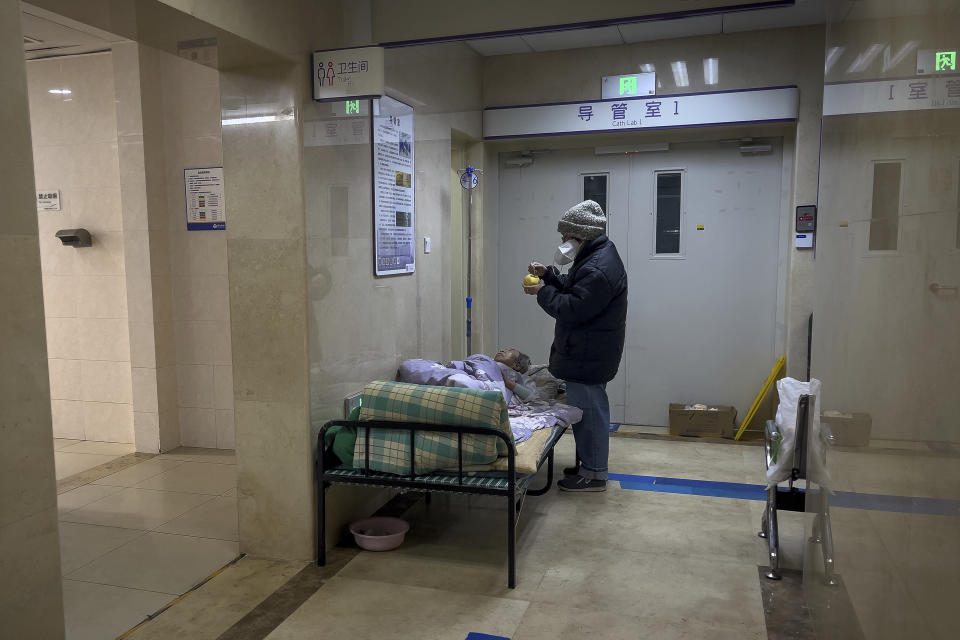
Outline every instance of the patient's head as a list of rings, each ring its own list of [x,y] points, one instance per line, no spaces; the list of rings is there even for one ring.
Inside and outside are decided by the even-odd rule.
[[[514,348],[507,348],[499,350],[494,358],[495,361],[500,362],[521,373],[526,372],[530,366],[531,362],[530,357]]]

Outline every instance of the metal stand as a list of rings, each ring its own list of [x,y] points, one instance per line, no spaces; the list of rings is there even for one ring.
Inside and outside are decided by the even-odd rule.
[[[819,501],[813,527],[812,543],[821,544],[826,582],[831,585],[835,584],[833,539],[829,511],[829,490],[822,487],[817,496],[794,487],[794,480],[807,479],[807,439],[810,423],[811,396],[804,395],[799,399],[798,408],[796,441],[791,475],[786,488],[774,486],[768,488],[766,504],[758,536],[768,540],[769,568],[765,575],[770,580],[781,580],[778,521],[777,510],[805,512],[808,498]],[[773,446],[781,438],[774,421],[767,421],[764,440],[765,462],[768,470],[773,460]],[[827,426],[823,425],[820,435],[826,446],[834,439]]]

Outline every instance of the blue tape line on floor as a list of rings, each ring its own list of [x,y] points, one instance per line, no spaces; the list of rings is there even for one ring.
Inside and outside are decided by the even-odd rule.
[[[505,637],[499,636],[495,636],[486,634],[471,632],[465,640],[511,640]]]
[[[608,480],[619,482],[622,489],[760,501],[766,500],[766,489],[764,485],[649,476],[611,473]],[[835,507],[925,515],[960,516],[960,500],[836,491],[831,494],[831,505]]]
[[[619,429],[621,425],[618,423],[611,423],[610,426],[609,431],[612,432],[617,432]]]

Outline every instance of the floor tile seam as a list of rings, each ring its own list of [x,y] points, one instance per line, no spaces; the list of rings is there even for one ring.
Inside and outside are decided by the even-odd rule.
[[[325,582],[323,586],[335,581],[348,581],[369,584],[384,584],[407,587],[411,587],[439,593],[452,593],[463,596],[477,596],[493,600],[503,600],[513,602],[521,602],[527,605],[534,601],[520,597],[509,597],[511,593],[516,594],[518,589],[506,589],[503,595],[494,595],[480,594],[475,592],[463,591],[453,588],[442,588],[420,585],[415,585],[395,582],[388,580],[361,578],[355,578],[343,574],[344,570],[356,559],[352,558],[340,571]],[[526,595],[528,592],[521,591],[520,593]],[[453,585],[458,588],[461,585]],[[318,589],[317,594],[321,591]]]
[[[175,516],[163,522],[156,524],[155,527],[158,527],[166,525],[192,510],[200,506],[205,505],[217,498],[219,496],[213,496],[205,494],[185,493],[184,495],[198,496],[202,495],[207,498],[207,499],[192,506]],[[157,492],[166,493],[175,493],[177,492],[172,492],[156,490]],[[149,529],[153,531],[153,528]]]
[[[89,468],[72,475],[56,479],[58,495],[87,485],[125,470],[152,459],[157,456],[150,454],[136,452],[119,456],[107,462]],[[84,476],[88,475],[92,476],[103,471],[107,471],[104,466],[112,465],[122,459],[127,459],[131,464],[126,465],[87,481],[73,486],[68,486],[77,482]]]
[[[177,489],[160,489],[158,488],[139,486],[150,480],[148,480],[126,488],[169,493],[177,493],[199,495],[206,495],[214,497],[218,497],[222,496],[222,493],[211,493],[206,490],[200,491]]]
[[[145,530],[125,529],[129,531],[139,531],[140,535],[135,536],[129,540],[122,543],[93,558],[81,565],[74,568],[68,573],[64,575],[64,578],[82,569],[116,551],[130,543],[141,538],[142,536],[148,532]],[[69,523],[72,524],[87,524],[85,523]],[[102,525],[89,525],[92,526],[104,526]],[[114,527],[118,529],[122,527]]]
[[[235,639],[242,636],[244,640],[263,640],[299,609],[343,570],[358,555],[359,549],[344,547],[334,547],[328,554],[328,561],[325,567],[318,567],[315,560],[306,563],[290,576],[279,586],[266,596],[218,637],[218,640]],[[309,593],[300,593],[292,609],[288,603],[282,603],[278,606],[271,607],[275,599],[290,599],[290,591],[309,591]],[[341,564],[330,575],[304,576],[305,571],[315,571],[321,574],[337,564]],[[311,587],[310,580],[319,581],[315,588]],[[306,590],[301,583],[307,581]],[[344,553],[344,558],[340,558],[340,553]],[[281,608],[290,610],[283,612]]]
[[[159,523],[154,526],[162,526],[169,523],[183,515],[188,511],[205,504],[221,496],[190,493],[185,493],[182,495],[198,496],[202,495],[208,499],[167,520]],[[125,527],[113,524],[104,524],[101,522],[84,522],[57,517],[59,521],[79,523],[80,524],[91,524],[111,527],[128,529],[152,531],[152,528],[145,529],[141,529],[134,527]],[[123,511],[122,515],[138,515],[137,512]],[[61,515],[68,516],[86,507],[81,508]],[[94,504],[99,501],[112,497],[115,493],[89,504]],[[175,493],[173,492],[162,492],[165,493]]]
[[[164,460],[173,461],[184,463],[204,465],[215,465],[225,467],[235,467],[237,463],[217,462],[205,460],[186,460],[175,458],[169,458],[164,455],[166,454],[160,454],[158,457]]]
[[[145,589],[124,585],[116,584],[109,582],[103,582],[92,580],[85,580],[64,576],[62,580],[69,580],[73,582],[98,585],[103,586],[107,586],[134,591],[168,596],[172,599],[177,598],[184,594],[177,594],[168,592]]]
[[[158,531],[154,529],[150,529],[145,531],[148,533],[153,533],[166,536],[175,536],[181,538],[185,538],[203,540],[211,540],[215,541],[235,543],[239,544],[239,540],[228,540],[220,538],[214,538],[203,536]]]
[[[192,491],[188,491],[165,489],[157,489],[146,487],[142,487],[135,485],[133,486],[125,486],[121,489],[135,489],[141,491],[148,491],[158,493],[165,493],[187,495],[200,495],[212,498],[222,497],[220,494]],[[98,485],[101,486],[119,486],[117,485]]]
[[[170,457],[169,454],[163,454],[161,453],[156,456],[161,459],[182,462],[191,462],[199,464],[217,464],[223,466],[236,466],[236,462],[218,462],[211,460],[199,460],[188,457]]]
[[[239,543],[239,539],[221,538],[210,536],[203,536],[191,534],[186,534],[167,531],[162,531],[157,528],[147,530],[148,532],[169,535],[174,535],[186,538],[194,538],[204,540],[211,540],[225,542]],[[166,526],[169,522],[158,526],[161,527]]]
[[[68,453],[74,455],[79,455],[114,456],[114,459],[137,452],[135,451],[127,451],[119,453],[116,452],[106,453],[90,451],[71,451],[70,448],[80,445],[69,445],[71,446],[63,449],[55,450],[55,453]]]
[[[95,485],[99,487],[110,487],[118,490],[109,494],[86,503],[80,506],[64,510],[61,510],[58,504],[58,511],[60,511],[60,515],[65,515],[86,507],[93,503],[120,492],[120,491],[127,487],[120,487],[113,485]],[[83,485],[77,489],[87,486],[94,483],[88,483],[88,485]],[[63,493],[58,495],[64,495]]]
[[[71,520],[61,518],[57,521],[61,523],[76,524],[83,525],[104,527],[128,530],[131,531],[138,531],[147,532],[151,529],[146,529],[134,527],[124,526],[113,524],[104,524],[97,522],[90,522]],[[72,512],[62,515],[70,515]]]

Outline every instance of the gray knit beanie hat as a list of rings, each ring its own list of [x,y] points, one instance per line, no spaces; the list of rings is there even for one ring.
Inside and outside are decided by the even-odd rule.
[[[563,235],[574,237],[584,242],[594,239],[606,233],[606,216],[599,204],[591,200],[586,200],[570,208],[561,218],[558,224],[558,231]]]

